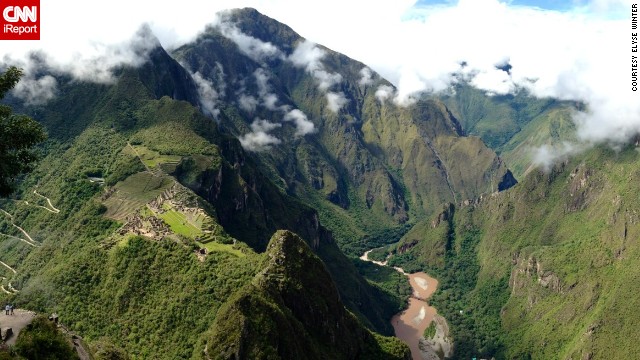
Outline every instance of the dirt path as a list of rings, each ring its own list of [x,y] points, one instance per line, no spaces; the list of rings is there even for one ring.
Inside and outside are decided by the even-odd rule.
[[[13,220],[13,216],[9,213],[2,209],[0,209],[0,213],[1,212],[7,216],[11,219],[12,222]]]
[[[10,235],[2,233],[0,233],[0,236],[6,236],[6,237],[14,239],[19,240],[33,247],[37,247],[37,245],[32,243],[25,239]]]
[[[46,200],[50,208],[44,207],[37,205],[35,206],[41,207],[53,213],[60,213],[60,210],[54,207],[52,204],[51,200],[47,197],[40,194],[34,189],[33,193],[38,196],[39,196],[43,198]]]
[[[14,315],[5,315],[4,309],[1,310],[4,310],[0,312],[0,327],[5,328],[9,327],[12,328],[13,335],[6,341],[6,345],[14,345],[16,341],[18,335],[22,329],[31,323],[36,314],[31,311],[20,309],[14,309]]]
[[[30,236],[24,229],[12,222],[12,225],[24,234],[28,239],[28,240],[34,244],[39,244],[34,240]]]
[[[0,209],[0,211],[10,218],[11,225],[16,228],[25,235],[26,239],[21,238],[6,234],[0,233],[0,235],[3,235],[12,238],[20,240],[34,247],[40,246],[41,244],[33,239],[25,230],[13,222],[14,216],[2,209]]]
[[[12,286],[10,282],[7,284],[7,288],[4,287],[4,284],[0,286],[0,290],[1,290],[7,294],[12,295],[17,294],[19,291]],[[7,264],[1,261],[0,260],[0,264],[10,270],[13,274],[17,274],[17,271],[13,268]],[[7,278],[5,277],[1,277],[2,281],[3,282],[7,280]]]
[[[0,264],[4,266],[14,273],[15,274],[18,272],[10,266],[5,263],[1,261],[0,260]]]

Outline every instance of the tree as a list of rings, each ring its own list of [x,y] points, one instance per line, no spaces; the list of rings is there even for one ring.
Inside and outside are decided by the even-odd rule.
[[[41,315],[33,319],[32,323],[26,326],[19,334],[15,345],[15,349],[18,354],[23,357],[30,360],[79,360],[77,353],[62,333],[58,331],[56,325],[45,317]]]
[[[14,189],[15,180],[18,176],[31,170],[37,157],[33,147],[37,144],[45,140],[46,136],[43,128],[39,123],[27,116],[23,115],[13,114],[11,107],[4,105],[0,105],[0,197],[9,195]],[[5,72],[0,75],[0,100],[2,100],[7,92],[12,89],[19,81],[23,73],[21,69],[14,67],[9,67]]]

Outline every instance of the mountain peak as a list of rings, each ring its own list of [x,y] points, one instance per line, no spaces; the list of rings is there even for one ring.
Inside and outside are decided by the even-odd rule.
[[[406,359],[409,354],[407,348],[396,339],[382,340],[365,329],[352,313],[348,312],[341,301],[335,284],[322,262],[299,236],[289,231],[280,230],[273,235],[268,246],[263,270],[257,274],[252,283],[241,290],[220,309],[207,346],[209,354],[215,353],[221,358],[263,358],[267,353],[269,358],[348,359],[361,358]],[[385,341],[390,341],[395,345],[390,349],[384,348]]]
[[[245,34],[253,37],[265,42],[271,42],[286,53],[291,53],[296,43],[303,38],[290,27],[272,18],[261,13],[254,8],[246,7],[247,8],[234,9],[220,13],[221,19],[234,25]]]

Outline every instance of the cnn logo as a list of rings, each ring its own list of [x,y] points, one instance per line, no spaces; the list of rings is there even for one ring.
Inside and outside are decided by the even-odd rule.
[[[38,17],[37,14],[37,6],[30,6],[32,7],[25,6],[21,7],[13,6],[7,6],[3,11],[3,18],[8,22],[14,23],[19,21],[24,22],[30,21],[35,23]]]
[[[2,13],[0,20],[0,40],[40,40],[40,0],[10,0],[0,2],[0,9]]]

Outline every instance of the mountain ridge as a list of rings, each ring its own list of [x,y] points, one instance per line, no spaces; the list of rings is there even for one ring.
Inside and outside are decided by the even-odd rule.
[[[252,295],[252,281],[260,271],[272,234],[281,229],[297,233],[307,245],[323,262],[311,261],[327,287],[318,301],[334,301],[327,318],[336,315],[359,335],[347,342],[358,343],[356,350],[342,343],[336,356],[350,357],[370,353],[402,357],[403,346],[368,329],[391,335],[390,317],[402,309],[407,293],[399,284],[404,278],[392,271],[379,282],[363,277],[361,263],[353,257],[369,248],[395,242],[407,233],[421,233],[424,222],[447,205],[509,188],[517,182],[503,161],[477,137],[467,136],[462,124],[440,99],[423,99],[403,107],[392,102],[394,87],[362,63],[305,40],[288,27],[250,9],[230,11],[194,41],[170,52],[158,47],[149,51],[147,61],[137,66],[122,66],[114,71],[114,83],[102,84],[76,81],[58,74],[59,96],[40,106],[18,105],[47,126],[51,139],[43,145],[44,158],[38,168],[24,180],[15,198],[0,203],[42,246],[31,250],[14,241],[2,242],[9,264],[19,271],[8,276],[18,291],[12,299],[41,311],[56,311],[65,315],[65,323],[93,342],[103,338],[137,357],[197,358],[206,355],[209,331],[216,331],[217,313],[245,315],[247,303],[265,308],[265,323],[284,324],[288,332],[309,325],[307,314],[271,290]],[[59,213],[42,212],[32,194],[35,187],[59,209]],[[316,334],[313,339],[292,345],[296,350],[320,348],[327,338]],[[0,231],[15,234],[10,223],[0,217]],[[237,344],[243,336],[215,346],[217,350]]]

